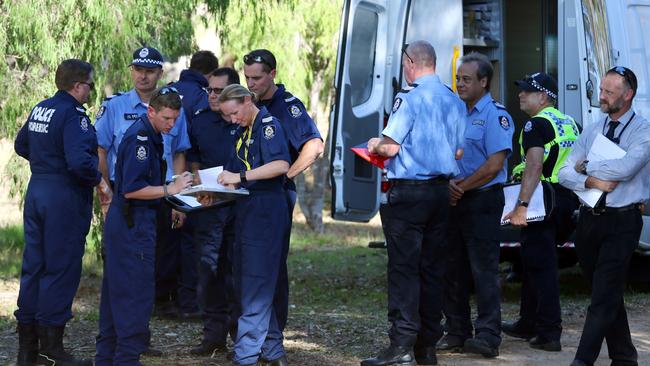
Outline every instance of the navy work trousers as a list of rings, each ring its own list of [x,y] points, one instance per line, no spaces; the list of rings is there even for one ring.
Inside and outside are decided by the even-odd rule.
[[[238,301],[238,326],[233,359],[236,364],[243,365],[255,364],[260,357],[271,361],[285,355],[282,336],[274,307],[274,301],[283,254],[286,223],[288,212],[286,197],[283,191],[251,191],[250,196],[239,199],[236,203],[236,237],[234,247],[233,263],[235,290]]]
[[[478,314],[475,324],[475,337],[483,339],[494,347],[499,347],[501,340],[501,322],[499,270],[499,258],[500,248],[499,241],[500,221],[504,204],[503,188],[493,188],[487,191],[468,191],[450,211],[449,230],[449,249],[447,253],[447,269],[445,281],[444,313],[446,317],[447,337],[453,338],[453,342],[463,343],[465,339],[472,338],[473,334],[470,306],[470,290],[474,282]]]
[[[591,285],[591,299],[577,352],[576,358],[590,364],[595,362],[598,357],[603,340],[606,340],[609,356],[615,365],[637,365],[637,351],[632,343],[628,321],[623,298],[628,269],[631,257],[638,244],[643,223],[640,211],[636,209],[622,212],[605,213],[601,215],[594,215],[581,208],[576,235],[576,247],[582,272]]]
[[[421,347],[434,346],[443,333],[440,322],[442,314],[443,281],[447,243],[447,227],[449,212],[449,195],[447,183],[433,183],[418,185],[393,185],[387,193],[387,203],[381,205],[380,211],[383,229],[387,244],[388,258],[388,317],[391,324],[389,335],[392,344],[409,347],[416,346]]]
[[[70,181],[68,177],[55,175],[33,174],[28,185],[23,215],[25,243],[20,281],[20,287],[18,299],[18,308],[15,312],[16,321],[25,324],[37,324],[50,327],[64,326],[72,317],[71,306],[79,284],[86,236],[90,225],[92,210],[92,190],[88,187],[81,187]]]
[[[234,327],[230,324],[236,324],[236,319],[231,319],[234,300],[232,269],[232,248],[235,236],[234,227],[234,210],[232,206],[226,206],[197,212],[190,215],[194,225],[194,238],[196,251],[199,255],[198,268],[197,294],[202,315],[203,325],[203,337],[205,341],[225,344],[228,333]],[[232,334],[233,340],[236,334]]]
[[[134,226],[128,227],[122,208],[122,203],[114,197],[107,215],[104,232],[105,258],[100,304],[99,325],[99,335],[97,336],[95,365],[139,365],[139,357],[149,347],[149,325],[154,299],[154,272],[156,229],[156,208],[136,207],[131,208]]]
[[[553,185],[555,192],[555,204],[550,216],[541,222],[530,222],[521,232],[521,257],[523,268],[523,278],[521,291],[520,320],[521,326],[532,331],[537,335],[548,341],[560,340],[562,330],[559,291],[557,253],[556,244],[565,242],[575,226],[572,220],[572,216],[577,206],[577,201],[572,192],[558,185]]]

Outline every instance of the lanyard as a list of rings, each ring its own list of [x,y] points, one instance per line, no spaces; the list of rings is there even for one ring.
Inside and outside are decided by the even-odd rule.
[[[629,119],[618,135],[618,137],[613,137],[612,141],[618,145],[620,142],[620,138],[625,130],[630,124],[632,120],[635,116],[635,112],[634,111],[632,115]],[[606,128],[608,124],[609,116],[607,116],[603,127],[603,135],[605,135],[605,128]]]
[[[249,148],[252,132],[253,124],[251,124],[239,138],[236,145],[236,154],[239,160],[243,162],[247,170],[251,170],[251,166],[247,159],[248,159],[248,146]],[[244,146],[244,154],[243,159],[240,155],[240,151],[243,144]],[[247,141],[244,143],[244,139]]]

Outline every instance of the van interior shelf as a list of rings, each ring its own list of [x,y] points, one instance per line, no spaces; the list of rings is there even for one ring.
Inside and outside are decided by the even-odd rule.
[[[463,41],[463,45],[465,46],[476,47],[486,47],[495,48],[499,47],[499,41],[493,40],[482,39],[474,38],[464,38]]]

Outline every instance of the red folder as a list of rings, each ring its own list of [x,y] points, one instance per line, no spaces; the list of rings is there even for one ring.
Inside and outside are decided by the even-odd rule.
[[[385,166],[385,162],[389,158],[372,153],[370,153],[365,144],[361,144],[351,148],[354,153],[363,159],[375,166],[383,170]]]

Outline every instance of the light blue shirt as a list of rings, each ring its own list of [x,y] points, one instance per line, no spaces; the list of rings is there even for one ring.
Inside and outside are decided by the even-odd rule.
[[[503,169],[498,174],[495,178],[481,187],[482,188],[505,182],[507,178],[507,159],[512,151],[512,140],[514,132],[514,127],[512,119],[504,106],[494,101],[488,91],[476,104],[471,111],[467,112],[466,122],[464,155],[458,163],[461,177],[465,178],[471,175],[483,165],[489,156],[505,150],[507,154]]]
[[[402,179],[425,180],[438,176],[446,176],[451,177],[459,174],[459,169],[455,157],[455,151],[463,146],[465,123],[466,107],[459,97],[440,81],[437,75],[429,74],[415,80],[412,89],[400,91],[395,98],[393,108],[387,125],[382,134],[400,144],[400,148],[396,156],[390,159],[386,167],[388,179]]]
[[[95,126],[97,131],[98,145],[107,150],[107,163],[111,182],[115,179],[115,167],[119,145],[127,129],[143,114],[147,113],[147,105],[140,98],[135,89],[126,93],[112,97],[103,103],[96,117]],[[166,181],[172,180],[174,154],[188,150],[191,146],[187,130],[187,122],[182,109],[170,133],[163,134],[163,144],[164,148],[163,157],[167,163]]]

